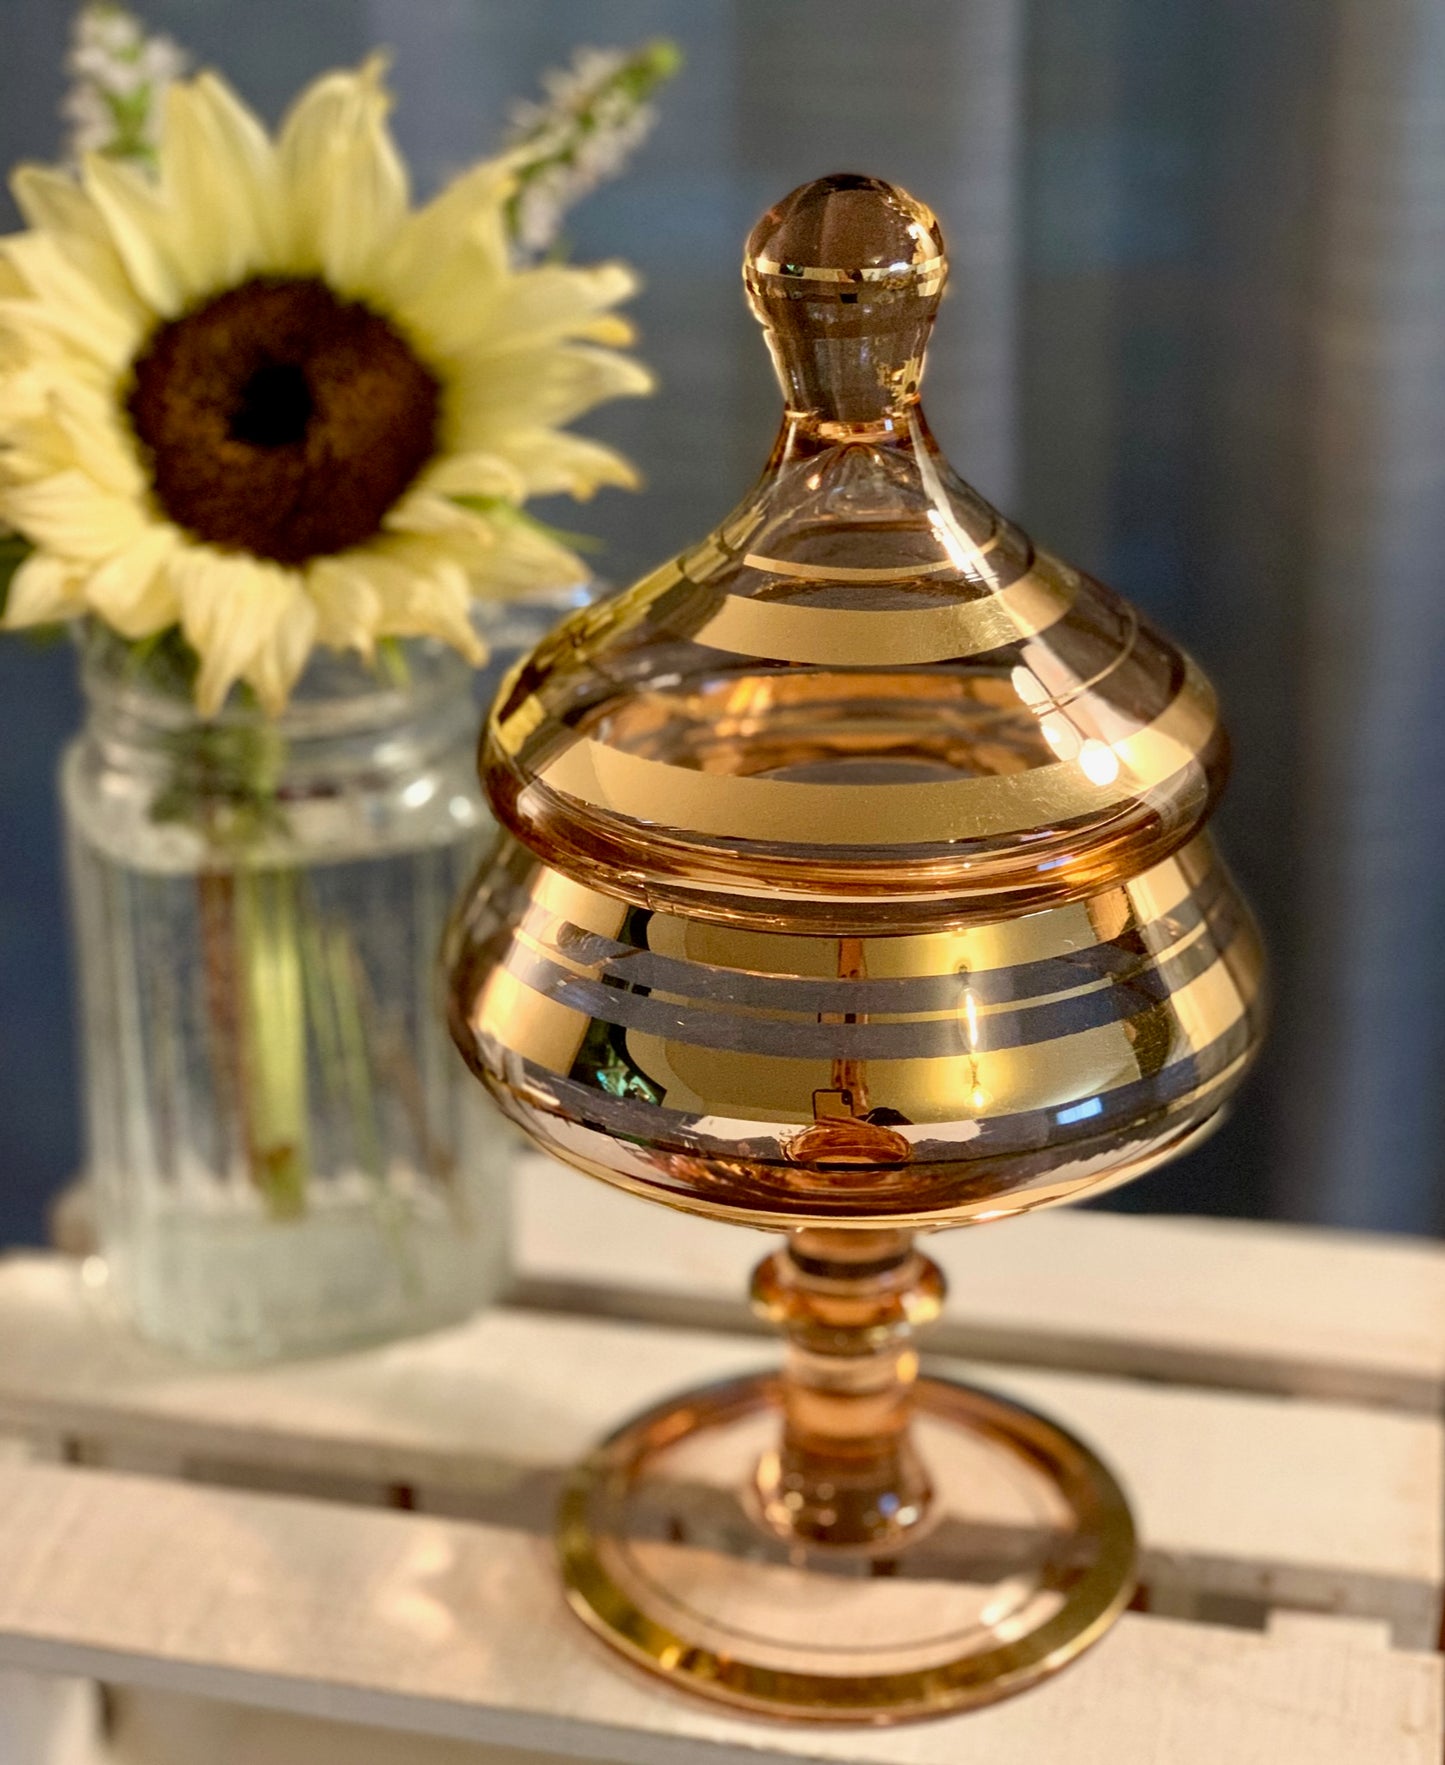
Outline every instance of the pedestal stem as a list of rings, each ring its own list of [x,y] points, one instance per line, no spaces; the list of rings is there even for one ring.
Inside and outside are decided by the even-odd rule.
[[[884,1549],[914,1530],[925,1517],[931,1494],[927,1473],[912,1443],[910,1428],[917,1355],[912,1343],[913,1329],[936,1318],[944,1295],[943,1277],[934,1263],[913,1249],[908,1233],[810,1227],[792,1233],[786,1245],[759,1264],[752,1283],[754,1308],[786,1332],[787,1350],[782,1382],[784,1422],[779,1449],[763,1456],[756,1479],[765,1521],[778,1534],[811,1545]]]

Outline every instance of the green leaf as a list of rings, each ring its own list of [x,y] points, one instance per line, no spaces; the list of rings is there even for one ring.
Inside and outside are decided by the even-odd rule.
[[[143,639],[127,640],[114,635],[112,640],[125,652],[122,665],[127,678],[163,695],[189,701],[193,700],[196,679],[199,671],[199,658],[184,637],[178,624]]]
[[[12,577],[34,548],[21,535],[9,532],[0,533],[0,619],[4,618]]]
[[[404,690],[411,684],[411,669],[404,644],[400,638],[385,635],[377,640],[375,646],[375,669],[377,676],[398,690]]]

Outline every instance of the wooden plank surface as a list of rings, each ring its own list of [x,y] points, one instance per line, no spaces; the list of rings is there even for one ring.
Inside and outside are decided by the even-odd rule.
[[[792,1760],[881,1765],[1031,1765],[1064,1754],[1075,1765],[1439,1765],[1441,1659],[1128,1615],[1086,1660],[1027,1696],[958,1718],[884,1731],[799,1730],[734,1720],[618,1669],[562,1610],[542,1541],[494,1527],[50,1466],[0,1465],[0,1665],[93,1674],[116,1682],[264,1705],[272,1709],[635,1765],[750,1765],[782,1749]]]
[[[98,1688],[84,1678],[0,1667],[0,1759],[7,1765],[110,1765],[110,1754],[102,1737]]]
[[[980,1358],[1445,1411],[1445,1249],[1432,1243],[1224,1220],[1149,1218],[1063,1208],[979,1228],[933,1234],[926,1245],[951,1282],[948,1310],[932,1336],[938,1349]],[[764,1234],[675,1213],[566,1170],[535,1153],[519,1156],[516,1195],[518,1296],[529,1303],[731,1329],[752,1327],[744,1301],[749,1271],[769,1242]]]
[[[559,1471],[620,1420],[670,1392],[753,1368],[772,1357],[772,1347],[749,1338],[499,1309],[457,1329],[355,1355],[277,1366],[238,1376],[175,1362],[113,1329],[86,1304],[71,1265],[59,1258],[14,1257],[0,1267],[0,1424],[70,1437],[88,1456],[115,1466],[384,1503],[399,1485],[416,1504],[546,1530]],[[1439,1631],[1442,1578],[1442,1427],[1432,1418],[1259,1395],[1169,1387],[1128,1380],[943,1362],[943,1368],[1007,1391],[1063,1421],[1104,1452],[1130,1489],[1144,1537],[1146,1576],[1172,1610],[1200,1593],[1388,1620],[1402,1644],[1428,1647]]]
[[[111,1740],[103,1765],[550,1765],[558,1757],[475,1741],[450,1739],[372,1727],[176,1693],[129,1687],[111,1689]]]

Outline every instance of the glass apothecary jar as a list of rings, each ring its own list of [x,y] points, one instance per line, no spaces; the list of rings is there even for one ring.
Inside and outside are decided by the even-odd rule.
[[[315,1352],[433,1327],[465,1316],[492,1298],[505,1270],[507,1131],[483,1104],[448,1040],[439,1003],[441,938],[451,901],[476,864],[491,827],[474,779],[472,670],[448,648],[421,641],[389,646],[380,667],[319,652],[279,721],[239,705],[203,725],[157,658],[96,631],[82,649],[88,720],[63,760],[62,783],[77,949],[89,1167],[106,1292],[145,1336],[202,1358],[241,1361]]]

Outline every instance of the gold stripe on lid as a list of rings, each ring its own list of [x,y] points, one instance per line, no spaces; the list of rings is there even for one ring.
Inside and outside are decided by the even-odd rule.
[[[917,232],[918,251],[914,257],[890,263],[845,267],[804,265],[756,255],[746,268],[749,278],[775,278],[786,282],[795,281],[812,282],[846,287],[861,284],[889,284],[921,288],[932,292],[946,272],[946,261],[921,229]]]
[[[1112,758],[1108,771],[1091,759],[1092,778],[1079,760],[1060,761],[1021,772],[939,781],[874,784],[826,784],[705,772],[619,751],[593,738],[581,738],[543,769],[541,777],[550,788],[605,812],[694,834],[769,843],[853,848],[877,845],[911,846],[996,836],[1104,812],[1166,782],[1198,755],[1212,735],[1216,722],[1214,693],[1191,663],[1180,692],[1155,722],[1101,751]]]
[[[853,567],[775,559],[756,553],[747,553],[743,560],[744,565],[770,574],[823,584],[888,583],[905,588],[912,579],[948,573],[957,569],[950,558],[905,569],[897,565],[875,568]]]
[[[984,653],[1044,631],[1066,614],[1074,600],[1077,582],[1066,583],[1028,574],[1002,590],[970,600],[923,608],[881,610],[828,607],[729,595],[695,635],[695,641],[740,655],[799,664],[867,667],[920,665]],[[873,573],[820,572],[833,581],[872,579]],[[883,574],[896,582],[897,571]]]

